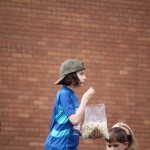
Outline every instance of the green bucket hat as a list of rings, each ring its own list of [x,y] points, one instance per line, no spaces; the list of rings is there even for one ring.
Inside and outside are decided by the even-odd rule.
[[[53,84],[58,85],[62,79],[64,79],[67,74],[80,71],[85,70],[85,68],[83,64],[84,63],[76,59],[69,59],[64,62],[62,64],[60,68],[59,75],[60,73],[60,78]]]

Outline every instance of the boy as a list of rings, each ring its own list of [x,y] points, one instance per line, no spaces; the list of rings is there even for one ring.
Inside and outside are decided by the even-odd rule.
[[[110,150],[125,150],[127,149],[129,144],[127,135],[125,130],[119,127],[116,127],[112,128],[108,131],[109,135],[109,140],[107,139],[105,139],[107,148],[105,149]]]
[[[60,68],[60,78],[53,84],[59,85],[59,84],[64,86],[57,92],[57,93],[54,104],[50,128],[50,132],[46,140],[45,145],[45,150],[77,150],[77,147],[79,143],[80,129],[80,122],[83,116],[86,105],[88,101],[93,95],[95,92],[93,88],[91,87],[82,97],[81,102],[79,107],[79,102],[77,97],[75,93],[75,89],[83,86],[86,79],[85,72],[85,68],[82,62],[78,60],[74,59],[69,59],[62,63],[62,64]],[[96,137],[100,136],[96,133],[95,134],[95,138]]]

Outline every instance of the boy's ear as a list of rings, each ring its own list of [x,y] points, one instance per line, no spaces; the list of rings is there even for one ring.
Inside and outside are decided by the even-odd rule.
[[[128,148],[129,144],[129,142],[125,142],[124,144],[124,148]]]

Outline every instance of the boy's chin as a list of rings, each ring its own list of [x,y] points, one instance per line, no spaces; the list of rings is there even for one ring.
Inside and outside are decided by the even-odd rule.
[[[84,84],[82,83],[80,83],[79,86],[80,87],[84,86]]]
[[[85,84],[81,83],[77,85],[75,86],[77,87],[83,87],[84,85]]]

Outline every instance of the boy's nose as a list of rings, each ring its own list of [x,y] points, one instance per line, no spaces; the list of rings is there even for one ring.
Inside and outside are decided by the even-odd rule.
[[[112,146],[108,149],[110,150],[114,150],[116,149]]]

